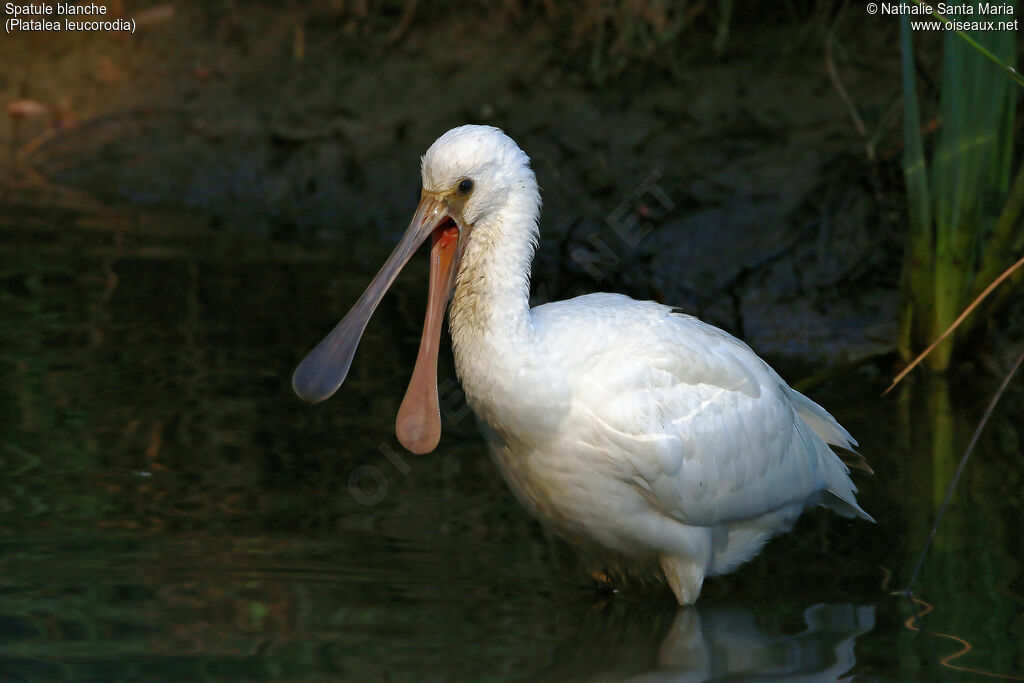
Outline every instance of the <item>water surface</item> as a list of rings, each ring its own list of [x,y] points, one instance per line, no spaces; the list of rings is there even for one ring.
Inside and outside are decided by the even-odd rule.
[[[679,611],[665,589],[637,586],[611,596],[596,594],[571,552],[545,534],[517,505],[489,461],[453,377],[449,353],[440,363],[446,432],[436,454],[406,454],[394,440],[393,420],[415,357],[424,299],[425,264],[416,260],[372,321],[343,391],[323,405],[305,406],[289,389],[290,370],[347,309],[390,248],[388,237],[309,250],[248,235],[210,230],[197,217],[113,209],[46,197],[7,201],[0,213],[0,462],[0,680],[712,680],[955,679],[980,673],[1024,677],[1024,575],[1022,571],[1020,406],[998,409],[979,445],[915,586],[918,605],[894,592],[906,585],[953,470],[996,381],[976,374],[956,375],[952,384],[916,380],[892,397],[879,398],[886,378],[870,369],[841,377],[813,392],[859,440],[877,475],[858,478],[862,503],[880,522],[873,526],[815,510],[740,572],[708,582],[698,607]]]

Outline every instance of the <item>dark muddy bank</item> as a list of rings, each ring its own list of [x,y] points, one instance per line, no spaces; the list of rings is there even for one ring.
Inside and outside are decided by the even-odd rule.
[[[461,16],[439,15],[428,2],[406,23],[396,7],[362,15],[341,3],[316,7],[183,3],[144,7],[124,2],[119,10],[146,19],[136,35],[17,36],[0,46],[5,64],[17,64],[0,79],[0,98],[43,105],[37,116],[11,117],[6,131],[8,193],[38,185],[76,188],[103,202],[187,210],[206,228],[254,231],[280,242],[358,251],[375,262],[406,223],[418,190],[418,157],[438,134],[455,125],[473,121],[501,126],[531,155],[544,195],[543,237],[533,279],[537,302],[588,291],[613,290],[678,304],[748,339],[760,352],[778,358],[842,362],[889,349],[893,339],[902,214],[899,207],[895,22],[856,13],[762,7],[758,15],[734,16],[719,53],[715,40],[722,25],[709,9],[670,48],[624,55],[581,30],[580,19],[529,10],[475,8]],[[851,104],[864,123],[869,142],[855,124]]]

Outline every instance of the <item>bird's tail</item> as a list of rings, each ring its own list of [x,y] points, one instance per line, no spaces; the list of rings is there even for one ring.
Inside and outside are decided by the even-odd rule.
[[[791,400],[801,420],[828,446],[823,447],[822,459],[826,472],[827,489],[823,493],[820,503],[832,509],[839,514],[846,517],[859,517],[868,521],[875,522],[874,518],[860,507],[855,496],[857,489],[848,475],[851,468],[868,473],[874,473],[865,459],[853,450],[858,442],[824,408],[802,394],[791,389]]]
[[[854,518],[858,517],[870,522],[875,523],[876,521],[872,516],[860,507],[852,493],[847,497],[842,494],[831,489],[827,489],[823,494],[820,504],[825,506],[831,509],[839,515],[849,518]]]

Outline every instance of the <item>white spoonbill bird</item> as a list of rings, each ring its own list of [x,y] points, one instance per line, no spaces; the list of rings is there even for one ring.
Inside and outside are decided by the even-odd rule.
[[[681,605],[696,601],[706,576],[727,573],[755,555],[769,537],[790,527],[806,506],[822,504],[845,516],[874,520],[858,505],[848,468],[828,444],[850,450],[857,442],[827,411],[792,388],[742,341],[673,307],[613,294],[593,294],[530,308],[528,279],[538,239],[539,189],[527,155],[501,129],[468,124],[444,133],[422,156],[422,199],[402,240],[348,314],[298,366],[292,379],[295,392],[312,403],[329,398],[344,381],[366,324],[390,284],[421,243],[431,238],[428,305],[417,361],[395,425],[399,442],[416,454],[434,450],[441,432],[436,382],[436,365],[442,319],[450,294],[450,326],[456,368],[468,403],[482,423],[493,458],[512,490],[527,509],[569,541],[603,553],[600,568],[614,572],[662,572]],[[855,453],[849,461],[868,469]]]

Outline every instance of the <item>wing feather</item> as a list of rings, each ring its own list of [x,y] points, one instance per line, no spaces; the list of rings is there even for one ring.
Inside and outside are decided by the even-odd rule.
[[[654,507],[683,523],[707,526],[754,518],[793,504],[823,500],[843,512],[871,518],[857,506],[848,470],[825,442],[849,449],[857,442],[823,408],[791,388],[743,342],[721,330],[671,308],[652,302],[638,302],[620,295],[592,295],[533,309],[549,351],[564,365],[573,385],[574,407],[587,429],[589,441],[607,451],[610,466],[626,481],[633,482]],[[577,327],[581,306],[593,325],[583,335]]]

